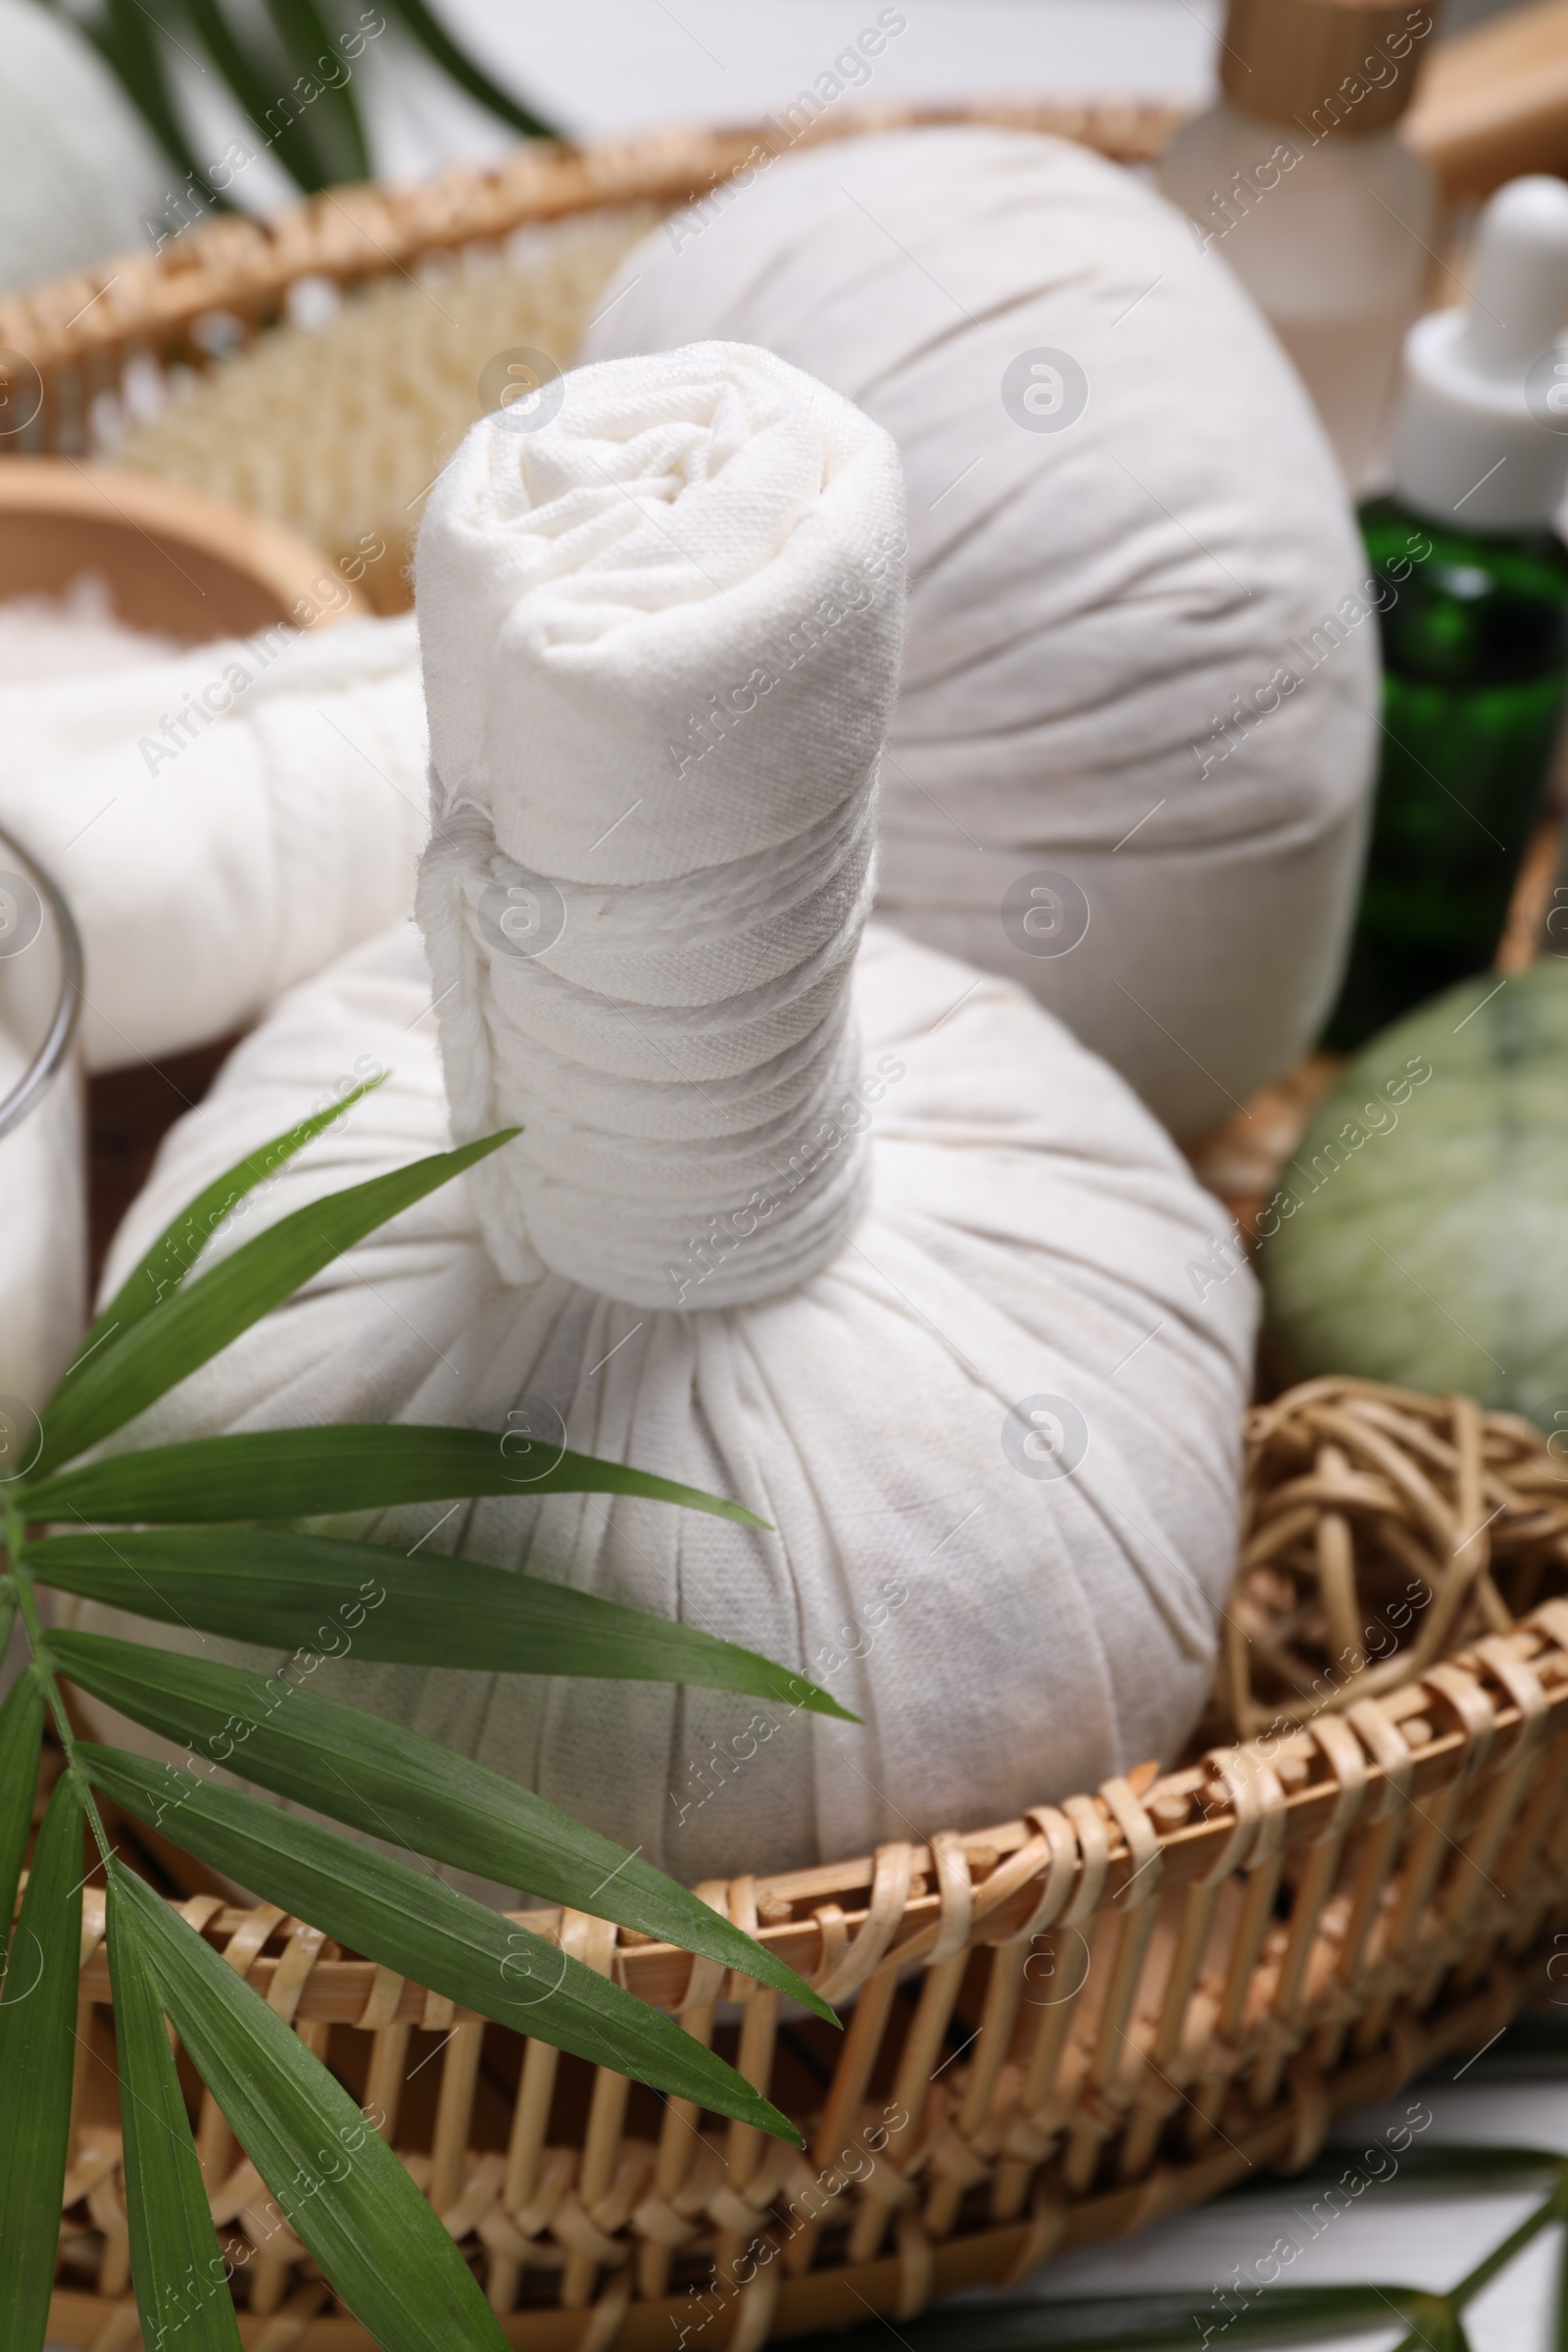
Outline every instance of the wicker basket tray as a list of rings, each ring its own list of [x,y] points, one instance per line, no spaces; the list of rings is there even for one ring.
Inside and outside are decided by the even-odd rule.
[[[1338,2110],[1380,2097],[1442,2055],[1486,2043],[1543,1983],[1541,1952],[1568,1908],[1568,1470],[1528,1424],[1476,1407],[1341,1381],[1297,1390],[1251,1415],[1244,1554],[1213,1708],[1193,1755],[1169,1772],[1152,1764],[1028,1818],[767,1881],[745,1875],[703,1891],[845,2008],[842,2038],[709,1963],[571,1913],[558,1923],[565,1946],[717,2045],[804,2128],[807,2157],[517,2036],[334,1946],[307,1923],[203,1891],[184,1896],[185,1914],[351,2085],[466,2251],[513,2342],[544,2352],[754,2350],[769,2337],[913,2314],[942,2292],[1018,2278],[1057,2249],[1105,2239],[1213,2195],[1253,2168],[1306,2163]],[[405,191],[340,190],[263,225],[234,219],[0,305],[0,372],[36,393],[36,414],[11,449],[80,450],[89,401],[139,356],[204,368],[214,314],[260,334],[307,275],[351,286],[567,213],[701,194],[775,134],[746,131],[541,152]],[[101,1893],[87,1889],[76,2081],[52,2341],[122,2352],[135,2345]],[[191,2076],[194,2114],[214,2213],[237,2277],[246,2352],[368,2352]],[[1176,118],[1162,108],[1009,108],[847,117],[815,136],[934,120],[986,120],[1059,131],[1130,160],[1156,154]],[[153,1874],[184,1866],[143,1835],[139,1849]]]
[[[1157,158],[1183,115],[1178,108],[1135,104],[1080,106],[999,104],[931,109],[842,110],[796,135],[774,123],[714,132],[683,129],[580,147],[522,146],[494,168],[455,167],[426,181],[400,188],[370,184],[326,191],[266,221],[226,215],[172,239],[163,251],[131,253],[0,300],[0,381],[8,385],[11,415],[30,420],[4,443],[7,451],[78,453],[85,445],[87,408],[93,393],[116,381],[127,361],[141,356],[201,370],[281,318],[290,288],[306,278],[325,278],[348,290],[407,270],[429,256],[493,245],[524,225],[641,203],[673,208],[703,195],[760,156],[869,131],[942,122],[988,122],[1071,137],[1120,161],[1145,162]],[[219,338],[201,330],[216,316],[233,330]]]
[[[676,131],[580,149],[525,146],[492,170],[455,169],[419,186],[332,189],[267,223],[231,216],[0,303],[0,451],[104,455],[268,514],[344,564],[382,612],[411,603],[410,559],[424,497],[459,438],[481,412],[480,382],[497,356],[541,348],[565,367],[618,257],[658,219],[769,154],[871,129],[941,121],[992,121],[1077,136],[1128,162],[1157,155],[1179,116],[1168,108],[1013,107],[865,113],[837,110],[796,136],[780,123],[723,132]],[[282,381],[229,374],[203,416],[178,395],[289,321],[301,331],[270,349]],[[325,339],[302,326],[310,312],[351,297],[340,334]],[[366,414],[365,383],[380,386],[373,420]],[[498,278],[497,255],[514,264]]]
[[[1019,2278],[1057,2249],[1101,2241],[1210,2197],[1256,2167],[1304,2165],[1339,2110],[1381,2098],[1441,2056],[1480,2049],[1544,1983],[1543,1952],[1568,1904],[1568,1469],[1525,1421],[1363,1383],[1314,1381],[1250,1415],[1244,1547],[1209,1737],[1238,1714],[1253,1735],[1162,1773],[1152,1764],[1023,1819],[769,1880],[745,1875],[702,1891],[848,2011],[845,2034],[781,2015],[778,1994],[582,1914],[556,1915],[563,1945],[724,2050],[807,2133],[807,2156],[504,2030],[329,1943],[309,1923],[198,1892],[184,1912],[360,2097],[468,2255],[513,2342],[542,2352],[637,2352],[696,2340],[747,2352],[773,2336],[915,2314],[934,2294]],[[75,2098],[52,2340],[119,2352],[135,2343],[100,1892],[87,1889]],[[215,2217],[240,2287],[246,2352],[368,2352],[202,2092],[196,2126]]]

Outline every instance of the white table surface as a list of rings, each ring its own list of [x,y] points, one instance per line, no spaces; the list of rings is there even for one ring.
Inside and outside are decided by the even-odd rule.
[[[1244,2277],[1286,2234],[1303,2249],[1281,2278],[1292,2286],[1391,2281],[1442,2292],[1456,2282],[1544,2199],[1541,2185],[1484,2193],[1406,2186],[1394,2178],[1370,2185],[1356,2202],[1313,2233],[1309,2196],[1283,2180],[1268,2193],[1212,2205],[1153,2226],[1132,2238],[1059,2259],[1010,2294],[1052,2300],[1185,2287],[1215,2295],[1215,2324],[1210,2352],[1224,2352],[1222,2296],[1241,2266]],[[1413,2144],[1475,2140],[1568,2151],[1568,2069],[1534,2079],[1474,2066],[1455,2082],[1456,2068],[1427,2079],[1382,2108],[1345,2119],[1333,2132],[1349,2164],[1421,2101],[1434,2120]],[[1549,2352],[1561,2233],[1547,2230],[1475,2300],[1465,2318],[1474,2352]],[[1359,2352],[1391,2352],[1405,2330],[1396,2319],[1389,2328],[1354,2336],[1277,2338],[1298,2345],[1353,2344]],[[1380,2157],[1366,2170],[1383,2171],[1389,2160]]]

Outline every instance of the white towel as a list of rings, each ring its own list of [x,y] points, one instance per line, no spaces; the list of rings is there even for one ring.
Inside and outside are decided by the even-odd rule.
[[[416,861],[427,832],[423,702],[415,620],[347,620],[318,632],[282,628],[87,677],[0,685],[0,822],[63,886],[83,937],[86,972],[82,1029],[89,1068],[108,1069],[180,1051],[250,1023],[285,989],[409,910]]]
[[[111,1283],[204,1181],[319,1099],[383,1065],[393,1077],[275,1180],[221,1247],[305,1201],[522,1111],[524,1135],[358,1249],[125,1433],[145,1444],[205,1431],[381,1417],[518,1429],[744,1499],[772,1523],[765,1533],[638,1500],[551,1495],[402,1510],[360,1525],[440,1570],[442,1553],[466,1552],[710,1627],[804,1670],[865,1720],[855,1727],[698,1690],[529,1682],[340,1660],[318,1681],[528,1784],[685,1878],[809,1864],[946,1826],[978,1826],[1179,1746],[1206,1692],[1235,1544],[1240,1427],[1254,1318],[1253,1287],[1225,1217],[1126,1085],[1018,991],[885,931],[860,932],[877,728],[898,675],[898,472],[886,438],[842,401],[762,353],[714,346],[568,377],[558,416],[530,435],[492,419],[475,427],[433,500],[417,559],[438,813],[420,891],[437,951],[434,977],[406,928],[293,992],[238,1050],[209,1101],[176,1128],[114,1250]],[[668,716],[799,635],[813,612],[823,631],[692,776],[661,765]],[[843,579],[841,619],[828,625],[824,583]],[[766,1203],[735,1210],[738,1180]]]
[[[1218,253],[1200,254],[1189,224],[1129,173],[1071,144],[1023,133],[951,127],[833,143],[768,164],[656,229],[624,262],[583,348],[590,361],[726,335],[772,349],[862,405],[898,441],[908,484],[910,591],[904,675],[883,774],[879,911],[917,938],[1019,981],[1124,1073],[1177,1134],[1205,1128],[1310,1046],[1337,984],[1356,887],[1377,731],[1377,622],[1358,588],[1367,567],[1328,447],[1289,364]]]

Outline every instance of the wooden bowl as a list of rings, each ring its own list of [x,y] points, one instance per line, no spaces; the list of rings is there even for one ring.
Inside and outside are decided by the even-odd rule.
[[[122,621],[188,644],[252,633],[279,622],[311,626],[372,610],[368,601],[329,559],[303,538],[243,509],[158,477],[64,458],[14,457],[0,466],[0,598],[60,592],[83,571],[101,575]]]

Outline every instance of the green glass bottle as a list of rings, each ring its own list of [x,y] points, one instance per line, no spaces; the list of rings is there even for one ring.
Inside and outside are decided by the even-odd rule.
[[[1568,352],[1552,343],[1568,303],[1568,186],[1531,177],[1498,192],[1483,213],[1469,308],[1434,314],[1413,327],[1406,346],[1404,396],[1394,438],[1395,494],[1367,505],[1360,515],[1378,608],[1384,669],[1381,759],[1367,865],[1346,977],[1323,1043],[1349,1052],[1408,1007],[1493,963],[1521,859],[1539,818],[1568,689],[1568,551],[1547,524],[1568,475]]]
[[[1519,866],[1540,814],[1568,685],[1568,550],[1549,529],[1506,537],[1446,531],[1388,497],[1365,507],[1360,520],[1380,599],[1384,735],[1369,855],[1347,974],[1324,1043],[1349,1052],[1407,1008],[1492,964]]]

